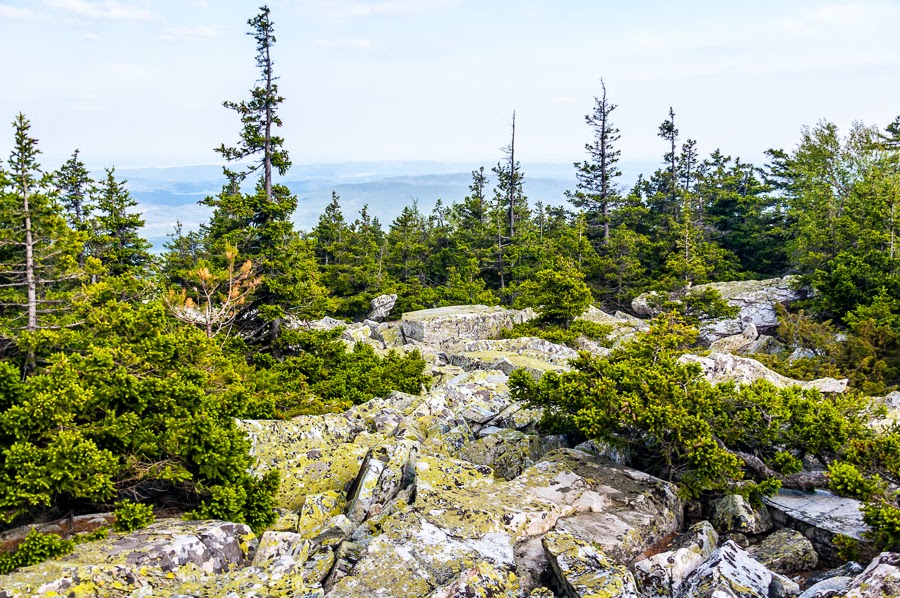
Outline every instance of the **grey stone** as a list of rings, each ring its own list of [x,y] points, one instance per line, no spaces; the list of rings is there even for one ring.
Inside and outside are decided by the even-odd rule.
[[[836,496],[824,490],[809,492],[794,490],[781,490],[775,495],[764,499],[774,520],[780,527],[789,527],[800,532],[809,539],[824,565],[835,565],[842,562],[833,543],[835,535],[842,535],[858,540],[862,540],[862,534],[868,530],[868,526],[863,522],[859,501],[849,498]]]
[[[373,299],[370,303],[370,311],[367,318],[373,321],[378,322],[385,321],[394,307],[397,299],[397,294],[384,294]]]
[[[632,568],[643,595],[649,598],[670,598],[687,576],[711,555],[718,543],[718,534],[709,522],[701,521],[693,526],[675,542],[669,551],[656,554],[635,563]]]
[[[812,574],[806,579],[807,584],[811,586],[825,580],[835,577],[847,577],[852,578],[860,574],[864,570],[863,566],[856,562],[850,561],[838,567],[825,571],[820,571]]]
[[[482,305],[470,305],[439,308],[404,313],[402,317],[403,334],[406,338],[436,346],[447,343],[453,343],[463,340],[489,339],[495,337],[501,330],[534,318],[536,314],[531,310],[509,310],[498,307],[490,307]]]
[[[848,387],[848,379],[837,380],[832,378],[823,378],[811,381],[800,381],[786,377],[768,368],[758,361],[750,358],[740,357],[726,353],[711,353],[706,356],[699,356],[688,354],[682,355],[678,360],[681,364],[694,363],[699,364],[707,380],[712,383],[733,382],[740,384],[750,384],[758,380],[765,380],[779,388],[785,388],[796,386],[806,389],[815,389],[825,393],[843,393]]]
[[[809,540],[799,532],[787,528],[783,528],[766,537],[762,542],[751,547],[748,551],[752,557],[773,571],[784,574],[794,573],[814,569],[818,563],[818,556]]]
[[[845,594],[846,598],[888,598],[900,596],[900,554],[896,553],[883,552],[875,558],[861,574],[852,580]]]
[[[792,582],[772,572],[749,556],[747,552],[728,540],[704,562],[690,573],[674,594],[675,598],[769,598],[771,590],[797,587]],[[773,589],[773,578],[777,580]]]
[[[753,323],[748,323],[740,334],[722,338],[715,341],[710,344],[710,350],[714,352],[727,353],[743,353],[758,339],[759,335],[757,328]]]
[[[750,502],[740,495],[727,495],[715,503],[712,524],[719,533],[738,532],[746,534],[759,534],[770,530],[773,526],[772,520],[766,508],[755,508]]]
[[[818,582],[807,588],[800,596],[800,598],[836,598],[844,596],[854,577],[842,576],[836,576]]]
[[[631,572],[624,566],[618,564],[607,556],[598,545],[577,538],[564,532],[552,531],[543,537],[542,544],[554,572],[569,598],[583,598],[605,596],[627,598],[640,598],[635,580]]]

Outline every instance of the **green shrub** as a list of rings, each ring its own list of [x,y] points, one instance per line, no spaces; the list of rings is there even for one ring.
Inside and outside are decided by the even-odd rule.
[[[152,505],[140,503],[136,503],[129,500],[124,500],[118,503],[114,512],[115,516],[114,529],[119,532],[129,532],[146,527],[155,521],[155,517]]]
[[[851,463],[840,461],[835,461],[829,465],[827,474],[830,489],[837,494],[864,500],[868,500],[883,487],[883,483],[878,474],[870,478],[865,476]]]
[[[75,540],[63,540],[58,534],[42,534],[35,530],[31,530],[23,542],[11,553],[0,554],[0,574],[6,574],[18,568],[40,563],[48,559],[62,556],[71,552],[75,546]]]
[[[757,485],[744,481],[743,462],[738,453],[751,453],[772,467],[796,471],[799,456],[809,454],[828,460],[836,458],[853,439],[867,436],[865,402],[854,396],[823,396],[819,392],[797,388],[779,389],[763,381],[739,388],[732,384],[710,385],[702,375],[698,364],[680,363],[677,358],[695,341],[697,332],[672,313],[655,318],[648,333],[613,350],[606,359],[583,354],[570,362],[574,371],[562,373],[548,372],[537,382],[523,372],[514,372],[509,380],[513,397],[544,408],[544,424],[560,431],[575,431],[578,435],[628,447],[638,467],[679,483],[682,493],[690,498],[710,490],[738,491],[752,497],[777,491],[777,481],[757,480]]]
[[[790,474],[799,473],[802,469],[803,465],[801,460],[797,458],[790,453],[785,451],[777,451],[772,458],[772,465],[775,470],[783,474]]]

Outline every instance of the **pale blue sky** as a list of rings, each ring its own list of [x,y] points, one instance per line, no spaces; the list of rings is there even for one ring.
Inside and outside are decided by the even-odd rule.
[[[704,154],[716,148],[757,161],[766,147],[793,147],[802,126],[826,117],[844,127],[857,120],[884,125],[900,113],[900,1],[821,2],[813,1],[702,2],[586,0],[271,0],[278,41],[274,52],[283,96],[284,137],[295,163],[378,160],[496,161],[507,140],[511,111],[518,110],[518,154],[523,162],[580,160],[589,134],[583,120],[604,77],[622,135],[620,146],[625,162],[652,162],[665,151],[655,132],[672,104],[683,138],[696,138]],[[0,120],[6,125],[20,109],[31,118],[48,166],[56,166],[77,146],[90,166],[161,166],[218,163],[213,147],[234,142],[240,126],[235,115],[221,107],[222,99],[244,100],[255,78],[253,41],[244,33],[260,2],[205,0],[0,0],[0,52],[4,82],[0,94]],[[6,158],[11,139],[9,126],[0,130],[0,155]]]

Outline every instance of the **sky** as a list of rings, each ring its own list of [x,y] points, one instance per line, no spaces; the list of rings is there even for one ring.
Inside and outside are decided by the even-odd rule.
[[[703,154],[716,149],[757,162],[768,147],[793,148],[803,127],[827,118],[845,129],[855,120],[884,126],[900,114],[900,1],[760,1],[750,2],[640,0],[270,0],[276,32],[275,67],[284,101],[282,134],[294,163],[402,160],[496,163],[508,141],[511,114],[517,112],[517,154],[523,163],[580,161],[591,132],[584,122],[603,81],[614,104],[623,162],[655,162],[666,150],[656,131],[672,105],[682,139],[696,139]],[[239,117],[221,106],[223,100],[245,100],[258,75],[246,21],[257,13],[258,2],[218,0],[0,0],[0,123],[9,123],[20,110],[30,118],[47,167],[55,168],[77,147],[90,167],[176,166],[220,163],[213,148],[238,140]],[[0,158],[6,159],[12,140],[11,128],[0,134]]]

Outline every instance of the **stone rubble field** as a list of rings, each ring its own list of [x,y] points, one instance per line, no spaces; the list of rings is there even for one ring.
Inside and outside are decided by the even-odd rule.
[[[368,321],[349,326],[343,336],[348,343],[367,342],[381,349],[421,350],[436,382],[419,396],[397,393],[356,406],[345,413],[272,421],[239,421],[251,439],[259,473],[276,469],[281,475],[278,522],[258,538],[244,525],[220,521],[159,520],[145,529],[79,545],[72,554],[0,577],[0,598],[40,596],[103,597],[278,597],[443,598],[500,597],[765,598],[800,596],[807,598],[900,596],[900,554],[883,553],[869,564],[841,563],[830,544],[836,533],[858,538],[866,530],[855,501],[822,492],[783,491],[759,508],[736,496],[723,497],[706,512],[687,511],[674,485],[626,466],[622,456],[592,441],[573,447],[566,437],[538,435],[540,412],[512,401],[507,383],[511,370],[524,367],[537,377],[545,371],[565,369],[575,350],[535,338],[491,340],[499,330],[534,317],[532,312],[470,306],[405,313],[399,322]],[[743,383],[762,377],[782,386],[794,383],[748,358],[733,355],[729,347],[742,348],[759,340],[758,328],[771,327],[771,297],[789,293],[782,279],[769,285],[737,283],[741,316],[722,330],[742,338],[720,344],[712,355],[696,358],[711,381],[734,380]],[[645,321],[623,314],[609,315],[592,308],[584,317],[612,325],[620,342],[647,328]],[[847,382],[825,379],[808,384],[825,392],[843,392]],[[378,318],[386,319],[393,302],[380,300]],[[328,319],[315,324],[324,327],[344,324]]]

